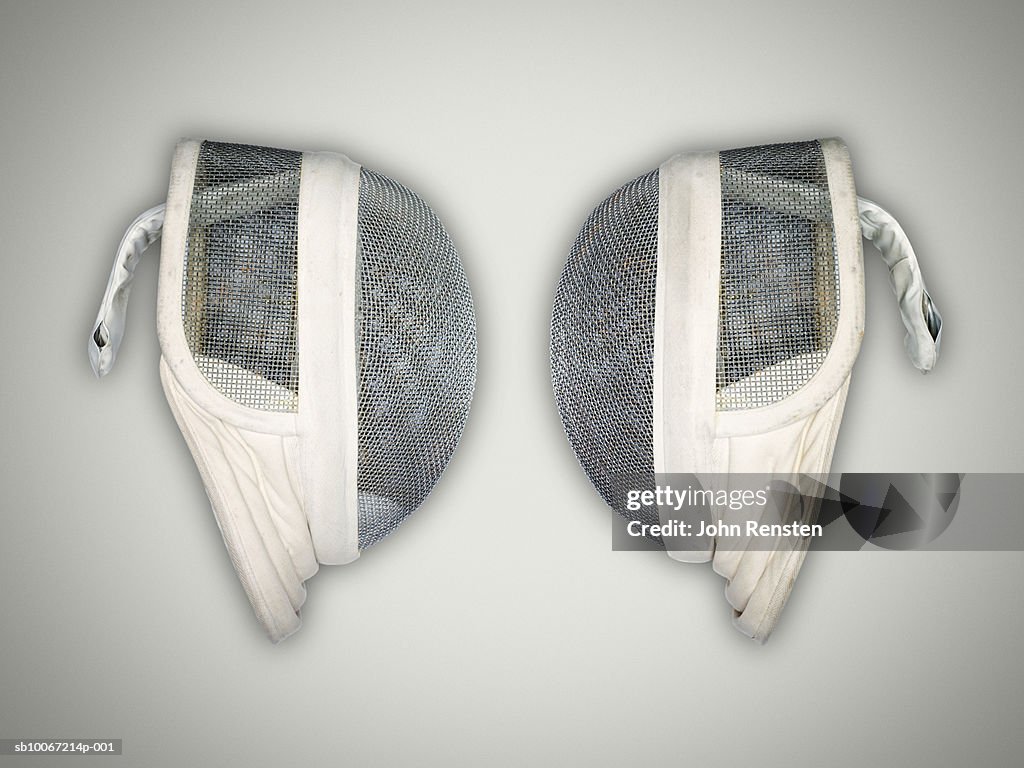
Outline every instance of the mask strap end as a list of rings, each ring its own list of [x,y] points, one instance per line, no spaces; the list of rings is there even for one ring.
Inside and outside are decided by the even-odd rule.
[[[872,201],[858,197],[858,214],[863,234],[879,251],[889,270],[890,284],[898,300],[901,317],[907,330],[904,345],[913,364],[923,373],[930,371],[937,361],[941,344],[942,316],[926,288],[917,259],[908,237],[894,217]]]
[[[112,368],[124,334],[128,300],[135,269],[142,254],[162,233],[166,204],[161,204],[146,211],[136,218],[128,228],[120,243],[96,320],[93,325],[88,344],[90,363],[97,378],[103,378]]]

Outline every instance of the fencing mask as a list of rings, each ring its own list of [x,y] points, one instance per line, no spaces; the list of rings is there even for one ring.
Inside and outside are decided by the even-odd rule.
[[[570,444],[595,488],[613,509],[632,520],[639,513],[626,507],[631,491],[656,490],[662,477],[679,473],[721,490],[742,472],[798,478],[827,475],[853,366],[863,334],[862,234],[876,245],[887,264],[906,330],[906,348],[916,368],[930,371],[939,351],[941,319],[924,286],[914,253],[902,229],[886,211],[856,195],[847,148],[837,139],[678,155],[620,188],[593,211],[572,247],[555,295],[551,332],[552,381],[557,404]],[[808,537],[789,537],[765,546],[738,545],[710,535],[680,547],[652,533],[676,560],[708,562],[728,581],[726,592],[738,630],[761,642],[770,635],[806,554]],[[775,502],[774,514],[806,523],[817,515],[813,504],[797,495]],[[731,509],[711,505],[712,524],[728,520]],[[647,508],[645,523],[659,523],[658,508]]]
[[[197,464],[229,554],[259,621],[275,643],[299,629],[306,582],[323,564],[346,564],[390,533],[425,500],[453,454],[467,418],[476,378],[476,334],[472,299],[458,254],[435,213],[409,189],[340,155],[188,140],[177,145],[167,202],[139,216],[122,240],[90,342],[90,358],[98,377],[110,371],[122,337],[130,281],[141,252],[162,233],[158,310],[161,379],[169,404]]]

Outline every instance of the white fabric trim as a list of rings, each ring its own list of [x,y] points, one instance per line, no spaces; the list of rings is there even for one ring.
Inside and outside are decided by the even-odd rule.
[[[305,510],[318,560],[326,564],[345,564],[359,557],[357,476],[358,436],[355,284],[359,193],[359,166],[338,153],[304,153],[299,196],[298,279],[299,389],[298,422]]]
[[[183,140],[177,146],[173,160],[162,239],[157,314],[157,332],[163,356],[171,372],[187,396],[211,415],[236,427],[278,435],[297,434],[295,413],[260,411],[237,403],[215,389],[197,366],[185,336],[182,318],[183,269],[196,165],[201,142],[197,140]]]
[[[654,415],[654,466],[656,475],[675,472],[706,473],[714,471],[715,378],[721,251],[721,194],[718,152],[704,152],[676,155],[659,168],[659,225],[654,337],[653,411]],[[705,562],[710,559],[713,541],[704,549],[668,550],[669,556],[685,562]]]
[[[858,354],[864,330],[863,269],[860,226],[857,216],[856,196],[848,151],[840,139],[822,139],[821,143],[829,183],[839,276],[840,311],[834,338],[825,360],[808,382],[789,398],[765,407],[739,411],[723,411],[718,414],[716,430],[719,437],[766,433],[805,418],[825,406],[847,379]]]

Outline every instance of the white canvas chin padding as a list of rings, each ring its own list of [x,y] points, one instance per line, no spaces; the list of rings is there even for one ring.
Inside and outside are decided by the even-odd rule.
[[[176,147],[167,202],[137,217],[122,240],[89,343],[90,360],[98,377],[110,372],[123,336],[129,288],[137,261],[148,245],[162,236],[157,326],[161,347],[160,376],[168,402],[197,464],[230,557],[258,619],[275,643],[299,629],[306,582],[323,564],[346,564],[390,533],[423,502],[447,465],[460,439],[473,395],[476,366],[475,318],[466,276],[449,236],[432,210],[409,189],[340,155],[187,140]]]
[[[942,320],[926,290],[914,252],[898,223],[880,207],[856,196],[848,153],[841,140],[823,140],[678,155],[619,189],[596,208],[583,227],[571,251],[556,292],[551,329],[552,379],[556,400],[570,444],[595,487],[611,507],[628,519],[658,525],[657,509],[627,511],[627,493],[653,489],[666,475],[689,475],[719,489],[741,474],[769,475],[802,485],[828,473],[852,369],[863,336],[862,234],[877,246],[886,262],[907,331],[906,348],[915,366],[926,372],[936,364]],[[712,538],[696,549],[668,550],[670,557],[686,562],[708,562],[727,579],[726,595],[739,630],[761,642],[771,633],[806,555],[808,539],[778,541],[774,547],[755,550]],[[772,496],[763,514],[773,519],[812,521],[818,509],[795,493]],[[729,522],[731,510],[712,508],[715,518]]]

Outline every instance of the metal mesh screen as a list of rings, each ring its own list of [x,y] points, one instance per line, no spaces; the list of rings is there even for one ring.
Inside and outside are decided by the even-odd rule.
[[[598,206],[584,224],[572,248],[558,285],[553,308],[551,335],[552,382],[556,401],[569,440],[581,465],[604,500],[620,514],[626,514],[626,491],[652,489],[655,484],[653,452],[653,359],[659,187],[659,174],[657,169],[626,184]],[[657,523],[656,510],[642,522]],[[630,513],[631,518],[642,518],[642,513]]]
[[[201,372],[218,391],[242,405],[269,411],[295,411],[297,406],[298,368],[296,276],[299,187],[301,152],[204,141],[199,151],[187,234],[183,284],[182,318],[188,346]]]
[[[716,381],[717,410],[737,410],[766,406],[784,399],[806,384],[823,363],[834,336],[839,314],[839,280],[832,212],[823,152],[818,141],[755,147],[721,152],[722,208],[721,282]]]
[[[357,325],[359,362],[358,480],[360,548],[370,546],[385,536],[421,504],[439,478],[459,442],[472,399],[476,367],[476,335],[472,298],[458,254],[437,216],[417,195],[398,183],[365,168],[361,170]]]

